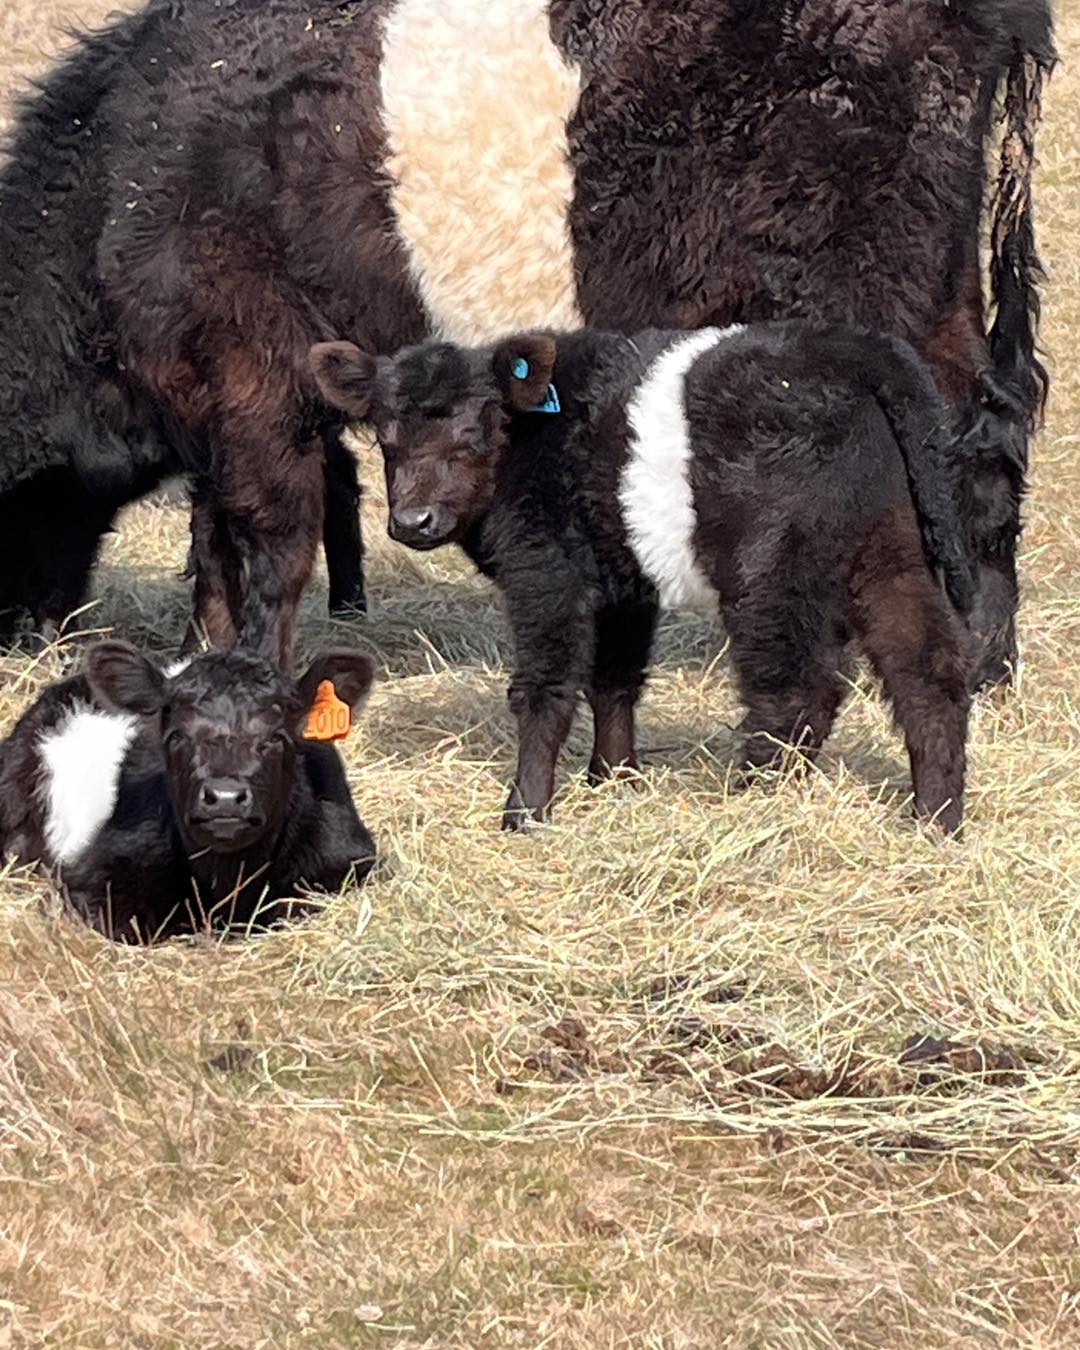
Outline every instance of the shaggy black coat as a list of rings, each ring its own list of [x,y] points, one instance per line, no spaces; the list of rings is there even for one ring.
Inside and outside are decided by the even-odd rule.
[[[962,820],[969,667],[968,634],[933,573],[937,568],[958,610],[970,610],[976,579],[964,517],[965,466],[949,408],[908,344],[868,332],[790,322],[750,326],[697,356],[669,413],[687,418],[693,531],[660,544],[693,560],[719,600],[746,712],[741,769],[770,765],[792,744],[812,759],[827,736],[845,694],[848,644],[856,640],[881,676],[909,748],[917,812],[953,832]],[[487,350],[431,343],[380,361],[343,342],[315,347],[311,361],[324,395],[346,411],[371,415],[385,455],[391,534],[418,549],[458,541],[503,590],[516,648],[510,700],[519,728],[519,764],[503,822],[512,829],[544,817],[553,792],[556,761],[582,690],[592,705],[595,726],[592,777],[636,764],[633,719],[653,640],[659,579],[634,531],[666,510],[667,487],[633,509],[624,496],[639,447],[632,421],[637,391],[652,362],[677,335],[650,331],[632,337],[587,331],[558,337],[525,333]],[[553,380],[561,412],[532,412]]]
[[[354,468],[340,446],[341,424],[314,401],[303,363],[311,342],[343,334],[381,352],[421,339],[429,324],[393,215],[379,84],[383,24],[395,0],[151,1],[144,10],[82,44],[24,107],[0,181],[0,612],[28,606],[39,626],[60,621],[79,600],[101,536],[119,505],[178,468],[193,479],[197,626],[220,646],[242,639],[278,659],[289,655],[295,609],[325,523],[334,605],[363,604]],[[1031,221],[1031,164],[1042,77],[1054,61],[1048,0],[685,0],[676,7],[637,0],[550,0],[550,35],[582,72],[581,98],[569,129],[573,193],[569,216],[580,310],[589,323],[630,331],[790,316],[829,318],[892,331],[913,343],[968,417],[968,438],[977,448],[975,505],[991,524],[973,623],[984,639],[983,676],[999,679],[1014,656],[1015,548],[1028,436],[1046,385],[1034,348],[1038,268]],[[1005,89],[1006,142],[991,210],[990,329],[984,319],[978,253],[995,91]]]
[[[0,745],[0,858],[37,863],[55,874],[71,907],[96,929],[116,941],[145,942],[205,929],[261,929],[307,913],[312,903],[297,898],[315,891],[335,892],[350,878],[361,881],[373,866],[376,848],[356,809],[336,747],[302,737],[301,730],[320,683],[331,679],[339,696],[357,708],[369,690],[373,673],[367,657],[345,652],[323,654],[297,684],[244,650],[200,657],[171,679],[125,644],[109,642],[90,649],[87,671],[46,688]],[[51,808],[41,739],[58,729],[75,707],[137,715],[140,724],[119,768],[114,809],[76,859],[62,864],[51,849],[48,823]],[[206,786],[223,783],[243,786],[247,812],[258,812],[257,822],[199,818],[208,811]]]

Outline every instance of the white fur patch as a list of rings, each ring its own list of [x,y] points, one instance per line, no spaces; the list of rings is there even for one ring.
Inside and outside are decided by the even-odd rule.
[[[41,787],[46,813],[44,832],[50,861],[68,864],[78,860],[110,817],[117,801],[120,773],[124,759],[137,731],[138,719],[135,715],[108,712],[85,703],[75,703],[59,723],[39,736],[38,748],[43,770]],[[173,678],[187,668],[193,658],[188,655],[164,667],[165,678]]]
[[[390,152],[387,169],[395,184],[391,197],[417,286],[435,332],[461,344],[483,344],[516,329],[534,327],[575,328],[581,326],[567,218],[574,185],[568,158],[567,123],[577,105],[580,89],[579,70],[566,64],[549,34],[547,0],[397,0],[385,26],[381,68],[382,105]]]
[[[69,863],[76,861],[92,842],[111,814],[116,802],[121,765],[138,727],[133,715],[104,712],[84,704],[75,704],[61,722],[41,736],[38,743],[43,769],[42,789],[46,813],[44,833],[50,861]]]
[[[642,570],[658,588],[660,602],[664,607],[715,606],[716,594],[693,554],[693,538],[696,522],[689,477],[691,445],[684,398],[685,376],[697,358],[723,340],[744,331],[741,324],[724,329],[701,329],[677,340],[652,363],[632,397],[627,410],[630,431],[629,458],[621,476],[619,498],[629,542]]]

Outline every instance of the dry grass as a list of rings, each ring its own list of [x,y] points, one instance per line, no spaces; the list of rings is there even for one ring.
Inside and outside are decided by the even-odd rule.
[[[872,690],[860,686],[813,782],[728,799],[723,781],[737,705],[711,627],[686,616],[669,621],[641,722],[649,767],[640,794],[569,782],[554,827],[535,839],[506,839],[495,829],[514,744],[504,704],[504,632],[491,592],[452,557],[425,562],[385,543],[375,493],[368,507],[373,617],[357,634],[388,674],[348,752],[353,787],[384,852],[378,877],[304,929],[232,946],[193,942],[146,952],[114,949],[56,914],[43,883],[13,872],[0,883],[0,1346],[862,1347],[1061,1346],[1080,1344],[1080,710],[1078,601],[1080,253],[1080,77],[1066,63],[1049,93],[1040,187],[1042,230],[1051,271],[1046,332],[1056,374],[1051,420],[1037,450],[1025,545],[1025,671],[1017,694],[983,709],[973,734],[970,821],[964,843],[942,845],[908,823],[902,750]],[[175,645],[183,625],[185,516],[175,507],[144,505],[128,514],[99,575],[100,604],[82,618],[161,650]],[[22,74],[50,47],[60,11],[90,19],[93,6],[9,0],[0,20],[3,61]],[[8,659],[0,707],[6,724],[52,671]],[[900,1062],[902,1044],[921,1033],[957,1042],[936,1064]],[[315,587],[302,633],[307,647],[345,634],[321,621],[325,592]],[[1060,5],[1063,55],[1080,54],[1080,11]]]

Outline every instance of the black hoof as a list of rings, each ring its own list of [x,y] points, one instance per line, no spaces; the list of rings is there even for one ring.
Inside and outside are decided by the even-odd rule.
[[[329,605],[329,615],[331,619],[338,621],[353,621],[367,616],[367,605],[366,598],[362,595],[354,599],[346,601],[338,600],[332,600]]]
[[[530,808],[526,806],[519,790],[516,786],[511,790],[502,818],[501,827],[506,832],[528,833],[536,830],[545,823],[546,813],[542,809]]]

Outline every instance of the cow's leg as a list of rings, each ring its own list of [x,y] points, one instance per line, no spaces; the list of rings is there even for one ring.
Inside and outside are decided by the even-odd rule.
[[[503,829],[520,830],[547,819],[547,810],[553,796],[557,758],[571,727],[579,693],[587,685],[593,649],[593,624],[583,595],[580,576],[559,560],[555,563],[542,552],[537,557],[516,559],[514,569],[500,571],[515,641],[515,671],[510,684],[509,703],[517,721],[519,747],[517,769],[503,817]]]
[[[915,812],[922,818],[935,820],[949,834],[959,829],[963,812],[966,737],[969,712],[969,658],[966,633],[924,563],[898,568],[879,552],[877,560],[865,558],[852,578],[855,601],[853,620],[863,645],[892,702],[897,722],[904,733],[913,779]]]
[[[32,612],[35,633],[45,642],[52,643],[61,637],[71,617],[85,603],[90,578],[105,534],[111,527],[114,512],[111,506],[104,508],[87,500],[82,513],[73,512],[61,520],[54,517],[48,530],[43,527],[39,541],[51,540],[54,546],[51,556],[46,557],[42,548],[38,547],[37,584],[40,588]],[[95,626],[92,613],[83,617],[90,627]]]
[[[323,538],[329,585],[329,613],[336,618],[347,618],[367,611],[363,569],[363,544],[359,511],[361,494],[355,458],[345,445],[337,428],[324,431],[325,508]]]
[[[590,783],[597,784],[622,769],[638,769],[634,727],[634,714],[644,683],[656,624],[656,605],[650,602],[631,602],[604,608],[597,616],[593,672],[588,694],[594,721],[594,744],[588,772]]]
[[[203,482],[193,487],[191,495],[191,543],[190,566],[194,576],[194,611],[182,647],[184,655],[198,650],[204,640],[214,647],[227,648],[236,644],[238,632],[237,625],[241,600],[240,560],[227,520],[216,502],[214,488]]]
[[[0,619],[4,639],[14,639],[16,625],[28,615],[33,625],[35,643],[56,641],[73,613],[85,603],[89,580],[102,541],[121,503],[90,493],[69,470],[49,470],[5,493],[0,504]],[[92,626],[92,616],[86,616],[85,622]]]

